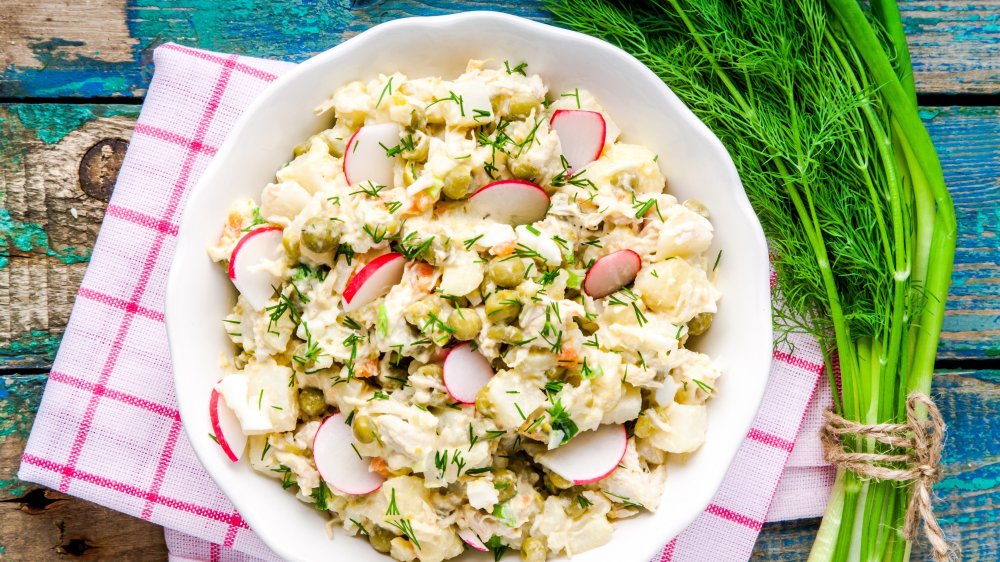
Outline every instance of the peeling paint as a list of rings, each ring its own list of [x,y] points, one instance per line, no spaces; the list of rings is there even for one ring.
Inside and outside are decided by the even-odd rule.
[[[11,252],[15,250],[22,252],[41,252],[47,255],[58,259],[66,265],[88,261],[91,254],[91,249],[80,250],[74,246],[67,246],[57,250],[50,247],[49,238],[43,227],[37,224],[14,221],[7,210],[0,208],[0,270],[9,264]]]
[[[27,439],[37,411],[47,378],[45,375],[15,375],[2,377],[0,381],[0,440],[5,446],[22,447],[18,442],[24,443]],[[19,497],[28,491],[29,486],[20,480],[13,474],[6,474],[5,470],[3,476],[12,476],[8,478],[0,478],[0,498]]]
[[[16,115],[24,127],[36,135],[38,139],[47,144],[54,144],[84,124],[100,117],[107,117],[119,115],[134,115],[135,109],[129,106],[100,105],[102,106],[88,105],[75,106],[48,104],[19,104],[11,107],[12,112]]]
[[[48,362],[54,360],[57,351],[61,340],[61,335],[53,335],[43,330],[30,330],[29,332],[16,337],[11,338],[9,342],[0,346],[0,359],[7,357],[14,357],[31,355]]]

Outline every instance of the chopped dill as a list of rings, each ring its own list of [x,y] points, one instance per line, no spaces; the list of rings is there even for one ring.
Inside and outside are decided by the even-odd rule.
[[[506,73],[509,75],[516,73],[526,76],[525,70],[527,67],[527,63],[523,62],[519,64],[512,68],[507,60],[503,62]]]
[[[383,100],[383,97],[388,93],[391,97],[392,93],[392,76],[390,76],[386,84],[383,88],[377,101],[376,105],[376,109],[378,108]]]
[[[453,91],[449,91],[449,96],[444,98],[435,99],[431,103],[427,105],[425,109],[427,109],[441,102],[448,101],[452,101],[458,104],[461,116],[465,118],[464,104],[462,96],[458,95]]]
[[[572,93],[567,92],[560,95],[560,97],[574,97],[577,109],[581,109],[581,105],[579,93],[579,88],[575,88]]]
[[[377,198],[380,191],[386,188],[386,186],[376,184],[370,180],[364,184],[358,184],[359,189],[348,194],[349,195],[363,194],[373,198]]]

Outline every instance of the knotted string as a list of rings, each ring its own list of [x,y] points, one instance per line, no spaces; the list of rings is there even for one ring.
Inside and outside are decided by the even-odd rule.
[[[910,541],[915,537],[918,524],[922,519],[925,534],[933,549],[937,561],[948,560],[949,546],[933,512],[932,487],[941,477],[940,465],[945,426],[940,412],[931,399],[922,393],[914,392],[908,396],[906,407],[906,423],[863,424],[846,419],[829,410],[824,412],[825,423],[821,435],[826,461],[866,478],[912,483],[914,490],[912,499],[907,508],[903,532],[905,538]],[[842,438],[846,435],[853,436],[858,444],[869,439],[889,447],[889,451],[882,453],[856,452],[845,450]],[[923,420],[918,417],[917,405],[926,407],[929,419]]]

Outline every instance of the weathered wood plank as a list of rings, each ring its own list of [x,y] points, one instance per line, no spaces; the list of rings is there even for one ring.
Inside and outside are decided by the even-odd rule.
[[[980,107],[946,107],[942,108],[926,108],[921,112],[939,152],[947,181],[955,202],[959,228],[958,249],[942,339],[939,350],[939,358],[954,359],[972,359],[994,356],[1000,352],[1000,231],[1000,142],[1000,108]]]
[[[31,484],[21,482],[15,477],[21,456],[45,383],[46,375],[15,375],[2,378],[0,389],[0,559],[30,562],[50,560],[119,560],[128,561],[165,560],[167,554],[161,527],[100,506]]]
[[[132,105],[0,105],[0,148],[6,156],[0,164],[0,369],[46,368],[51,363],[102,218],[105,200],[88,195],[79,182],[80,161],[88,152],[103,163],[101,153],[113,150],[108,142],[91,151],[102,139],[128,139],[137,108]],[[1000,348],[1000,197],[1000,107],[966,108],[925,108],[923,114],[942,156],[947,178],[958,207],[960,232],[959,250],[940,352],[940,358],[973,359],[994,356]],[[89,188],[91,194],[101,196],[104,189],[99,186]]]
[[[1000,522],[1000,515],[994,507],[1000,503],[1000,420],[995,414],[1000,408],[1000,371],[951,371],[938,373],[934,380],[934,392],[949,427],[944,458],[945,478],[935,487],[939,499],[936,512],[949,537],[960,550],[965,560],[995,560],[1000,558],[1000,538],[995,531]],[[132,534],[100,537],[87,533],[90,527],[72,527],[73,518],[111,517],[114,513],[73,498],[58,500],[61,511],[47,509],[40,513],[21,510],[21,504],[45,504],[48,500],[31,485],[19,482],[14,475],[44,384],[44,375],[15,375],[4,377],[0,393],[0,514],[0,546],[7,546],[6,554],[16,560],[39,560],[51,555],[51,545],[82,537],[90,544],[111,548],[115,545],[138,544],[149,557],[160,551],[152,526],[119,514],[120,520],[103,520],[93,526],[93,531],[106,532],[126,525]],[[766,525],[754,550],[754,560],[803,560],[815,535],[818,519]],[[10,538],[19,533],[44,531],[61,517],[67,522],[65,541],[52,543],[50,530],[45,541],[18,542]],[[931,560],[926,544],[920,542],[914,552],[914,560]],[[110,559],[109,549],[99,558]]]
[[[0,105],[0,230],[0,361],[6,369],[47,367],[51,362],[102,220],[106,200],[91,196],[81,188],[79,174],[81,160],[94,145],[105,139],[123,139],[121,148],[128,139],[139,107],[127,105]],[[99,197],[102,193],[88,184],[88,188]],[[88,160],[99,167],[98,156]]]
[[[0,11],[0,36],[11,39],[0,54],[0,96],[12,97],[101,96],[142,96],[151,75],[151,49],[168,40],[210,49],[298,61],[322,51],[375,24],[405,16],[434,15],[477,9],[503,11],[547,22],[542,0],[459,1],[443,0],[320,1],[303,3],[297,0],[279,0],[263,6],[252,0],[229,1],[223,10],[212,0],[89,0],[85,2],[32,0],[18,4],[18,9]],[[994,0],[906,0],[899,3],[912,49],[917,88],[924,93],[996,93],[1000,87],[1000,61],[994,50],[1000,38],[1000,13]]]

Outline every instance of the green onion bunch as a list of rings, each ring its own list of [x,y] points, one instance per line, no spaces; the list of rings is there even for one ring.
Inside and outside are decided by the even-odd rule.
[[[826,354],[836,414],[863,424],[906,422],[906,398],[915,391],[928,395],[954,259],[956,228],[954,209],[934,147],[918,115],[912,70],[897,6],[890,0],[874,0],[861,6],[856,0],[551,0],[549,7],[560,24],[622,47],[654,71],[722,141],[732,157],[770,243],[782,299],[774,304],[777,332],[805,331],[817,336]],[[910,543],[902,534],[904,514],[913,494],[910,485],[869,479],[841,469],[810,560],[900,561],[909,559]],[[850,452],[899,453],[872,441],[847,438],[844,444]],[[830,365],[839,364],[839,381]]]

